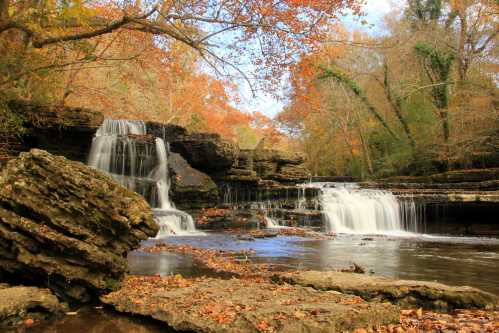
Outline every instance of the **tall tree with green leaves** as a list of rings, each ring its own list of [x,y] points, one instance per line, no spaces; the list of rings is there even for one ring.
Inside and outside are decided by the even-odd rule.
[[[450,132],[450,128],[448,110],[450,99],[450,78],[453,64],[455,60],[455,55],[452,53],[444,51],[440,51],[430,45],[423,43],[418,43],[415,47],[416,53],[421,57],[422,63],[425,73],[431,84],[430,86],[433,103],[438,110],[442,125],[442,132],[445,144],[449,143]]]

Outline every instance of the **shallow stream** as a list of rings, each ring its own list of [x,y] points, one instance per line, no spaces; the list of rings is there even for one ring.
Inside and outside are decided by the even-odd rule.
[[[238,240],[235,236],[226,234],[211,234],[207,236],[173,237],[164,238],[168,243],[179,244],[189,244],[197,247],[230,250],[254,249],[255,253],[254,261],[280,265],[284,269],[299,269],[332,270],[344,268],[355,262],[369,272],[392,278],[435,281],[453,285],[467,285],[479,288],[499,295],[499,239],[488,238],[452,237],[408,234],[402,236],[338,235],[334,240],[317,240],[284,236],[246,241]],[[190,258],[174,254],[146,254],[136,250],[129,255],[129,263],[132,274],[159,274],[163,275],[179,273],[188,276],[210,275],[210,271],[201,267]],[[151,245],[162,240],[148,240],[143,245]]]
[[[253,249],[256,253],[252,259],[257,262],[277,264],[283,269],[300,269],[333,270],[346,267],[354,262],[364,268],[369,272],[388,277],[404,279],[412,279],[443,282],[450,285],[467,285],[479,288],[499,295],[499,239],[483,238],[448,237],[408,234],[395,236],[339,235],[334,240],[314,240],[297,237],[284,236],[246,241],[238,240],[235,235],[213,233],[206,236],[186,236],[168,237],[162,240],[148,240],[142,244],[146,246],[163,241],[176,244],[188,244],[198,247],[231,250]],[[149,333],[164,332],[175,332],[162,324],[142,318],[123,315],[110,310],[87,307],[80,310],[77,316],[67,316],[61,320],[42,325],[29,330],[36,333],[133,332]],[[217,276],[214,272],[201,266],[190,257],[171,253],[159,254],[148,254],[138,251],[129,254],[129,264],[132,274],[148,275],[155,274],[167,275],[180,273],[185,276]]]

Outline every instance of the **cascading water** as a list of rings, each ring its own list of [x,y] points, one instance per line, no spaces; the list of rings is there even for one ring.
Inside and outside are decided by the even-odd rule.
[[[252,209],[256,209],[263,213],[263,217],[265,221],[266,228],[271,229],[278,229],[289,228],[286,226],[281,225],[279,220],[275,213],[282,209],[282,204],[278,201],[273,201],[268,200],[266,201],[262,201],[254,203]]]
[[[161,228],[156,238],[171,235],[191,234],[196,232],[194,221],[190,215],[182,211],[177,210],[169,198],[170,182],[169,184],[167,146],[162,138],[155,138],[154,142],[144,138],[147,133],[145,123],[141,121],[135,121],[106,119],[97,131],[93,140],[88,161],[88,165],[105,172],[129,189],[137,192],[143,196],[153,208],[155,219]]]
[[[326,220],[326,231],[340,233],[373,234],[385,234],[405,232],[419,232],[418,228],[419,224],[417,212],[414,202],[408,201],[399,201],[392,193],[388,191],[365,189],[361,189],[356,184],[324,183],[313,183],[306,186],[321,188],[320,199],[322,210]]]
[[[160,228],[157,238],[171,234],[178,235],[188,233],[192,233],[196,231],[194,222],[191,216],[188,214],[175,208],[173,203],[169,199],[169,191],[170,187],[168,171],[167,150],[163,139],[160,138],[156,138],[156,149],[158,156],[158,166],[154,174],[154,178],[156,181],[158,191],[159,209],[153,209]]]

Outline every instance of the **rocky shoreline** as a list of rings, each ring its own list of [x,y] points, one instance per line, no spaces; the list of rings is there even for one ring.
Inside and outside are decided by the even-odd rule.
[[[165,244],[143,250],[191,255],[195,260],[225,277],[196,278],[147,276],[128,276],[127,253],[138,248],[142,241],[155,236],[158,230],[149,205],[139,194],[127,190],[110,177],[83,164],[94,132],[102,120],[102,116],[89,110],[36,106],[19,102],[10,104],[25,114],[30,130],[18,147],[23,152],[3,165],[0,176],[0,327],[28,327],[64,314],[75,306],[103,302],[122,312],[151,317],[175,329],[202,332],[298,332],[370,331],[391,332],[435,325],[448,313],[461,309],[474,309],[489,318],[480,324],[480,329],[496,329],[498,297],[476,289],[413,281],[392,280],[344,272],[282,272],[271,266],[252,263],[245,254]],[[321,229],[321,214],[315,200],[319,190],[297,186],[311,178],[302,155],[270,149],[263,144],[252,150],[243,150],[216,134],[189,133],[180,126],[148,123],[146,135],[139,138],[137,146],[139,151],[159,136],[170,143],[169,166],[172,184],[170,193],[179,208],[188,209],[195,217],[199,226],[209,229],[227,230],[237,228],[245,231],[242,242],[262,237],[296,236],[313,238],[330,236],[298,228],[284,229],[272,233],[247,231],[267,224],[260,207],[253,208],[255,202],[279,202],[276,211],[294,227],[307,226]],[[499,201],[499,169],[454,172],[419,178],[396,178],[360,185],[367,187],[390,189],[394,194],[427,203],[430,216],[432,207],[452,204],[457,214],[468,215],[479,210],[485,219],[497,212]],[[489,234],[498,228],[492,219],[491,224],[483,229],[465,225],[466,232]],[[307,209],[297,210],[297,204]]]

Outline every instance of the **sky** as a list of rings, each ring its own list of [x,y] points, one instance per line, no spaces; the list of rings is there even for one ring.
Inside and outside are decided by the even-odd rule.
[[[394,0],[368,0],[363,10],[366,14],[365,18],[369,24],[373,24],[374,27],[369,28],[360,24],[359,20],[350,15],[342,19],[342,21],[348,28],[360,30],[373,34],[379,34],[383,29],[383,17],[391,11],[394,6]],[[257,92],[256,96],[253,96],[249,87],[245,84],[241,84],[238,92],[241,97],[241,103],[237,107],[243,111],[250,112],[258,111],[272,118],[284,107],[284,102],[276,100],[276,99],[261,92]]]

